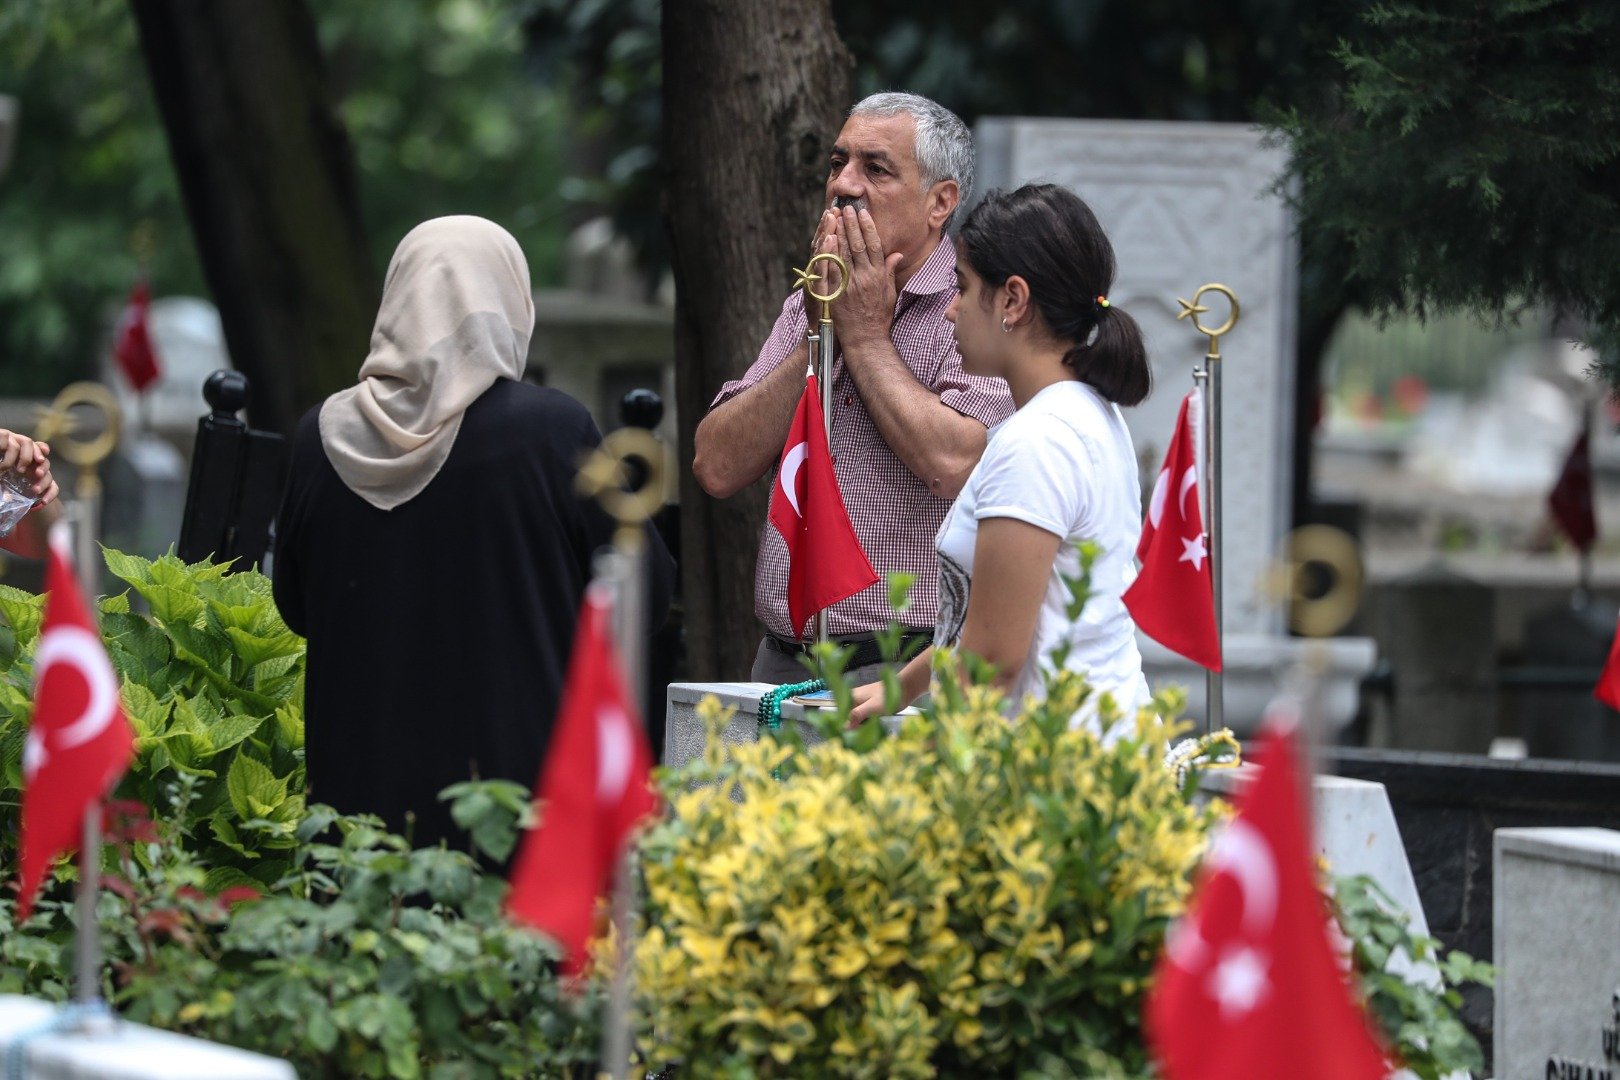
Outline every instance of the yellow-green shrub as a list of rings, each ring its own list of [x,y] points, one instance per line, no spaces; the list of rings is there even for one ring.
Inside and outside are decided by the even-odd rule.
[[[860,754],[836,739],[803,750],[765,737],[755,745],[724,747],[717,734],[727,719],[712,701],[702,710],[710,729],[707,787],[688,791],[689,772],[665,781],[673,813],[642,842],[648,909],[636,959],[650,1061],[684,1060],[682,1075],[857,1077],[1143,1075],[1148,1067],[1139,1032],[1144,990],[1168,922],[1183,906],[1190,876],[1216,811],[1192,805],[1162,762],[1170,732],[1145,709],[1113,746],[1067,724],[1089,690],[1077,676],[1061,675],[1010,724],[988,690],[948,688],[928,716],[908,716],[897,735]],[[1159,701],[1159,715],[1174,715],[1174,702]]]

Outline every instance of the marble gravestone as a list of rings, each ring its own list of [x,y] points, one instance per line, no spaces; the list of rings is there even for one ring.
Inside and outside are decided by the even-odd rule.
[[[1144,330],[1153,369],[1154,391],[1145,403],[1125,413],[1137,450],[1143,484],[1150,487],[1163,458],[1181,398],[1193,387],[1191,371],[1202,362],[1209,339],[1175,316],[1203,283],[1228,285],[1241,303],[1241,316],[1235,329],[1221,339],[1223,628],[1226,636],[1226,710],[1228,723],[1241,728],[1255,721],[1273,691],[1275,667],[1293,657],[1298,644],[1285,637],[1283,611],[1263,595],[1260,582],[1290,528],[1298,250],[1290,210],[1274,188],[1287,163],[1283,147],[1266,145],[1258,129],[1236,124],[985,118],[977,124],[978,192],[1036,182],[1054,182],[1074,190],[1092,207],[1115,248],[1118,271],[1110,302],[1129,312]],[[1368,640],[1336,639],[1328,642],[1330,678],[1327,705],[1335,720],[1347,721],[1355,710],[1354,683],[1372,666],[1376,651]],[[1180,682],[1189,690],[1189,714],[1203,714],[1203,670],[1146,640],[1142,644],[1150,683]],[[1229,311],[1224,296],[1205,294],[1204,326],[1219,326]]]
[[[1620,1075],[1620,832],[1595,828],[1513,828],[1494,833],[1493,949],[1496,972],[1494,1036],[1494,1063],[1497,1080],[1616,1080]]]

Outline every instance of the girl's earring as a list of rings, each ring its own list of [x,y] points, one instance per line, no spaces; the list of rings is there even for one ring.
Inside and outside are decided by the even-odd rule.
[[[1004,318],[1001,323],[1001,327],[1004,332],[1009,333],[1012,331],[1012,327],[1009,323],[1007,318]]]

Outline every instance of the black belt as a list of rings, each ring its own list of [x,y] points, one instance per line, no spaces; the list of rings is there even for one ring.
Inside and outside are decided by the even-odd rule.
[[[883,661],[878,640],[874,634],[829,637],[831,643],[855,649],[846,662],[846,670],[872,665]],[[902,633],[898,661],[905,662],[932,641],[932,632],[908,628]],[[765,641],[767,647],[783,655],[796,657],[812,652],[816,642],[801,643],[781,638],[773,634],[767,634]]]

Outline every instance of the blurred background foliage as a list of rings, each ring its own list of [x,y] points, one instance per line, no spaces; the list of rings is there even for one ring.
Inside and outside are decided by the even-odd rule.
[[[1422,317],[1453,308],[1498,311],[1531,300],[1586,319],[1601,347],[1614,336],[1613,175],[1620,152],[1620,79],[1605,60],[1620,28],[1620,10],[1599,0],[1491,0],[1451,14],[1404,2],[1273,0],[1008,0],[993,8],[966,0],[829,0],[841,37],[858,60],[857,91],[904,87],[935,97],[972,122],[984,114],[1266,122],[1295,139],[1306,247],[1302,277],[1302,356],[1314,355],[1346,306]],[[537,284],[560,284],[567,229],[603,211],[635,248],[651,289],[669,263],[659,156],[661,83],[660,0],[312,0],[334,92],[355,150],[368,233],[379,275],[399,235],[435,213],[476,211],[508,224],[527,249]],[[0,92],[17,96],[22,109],[13,162],[0,187],[0,389],[11,395],[44,394],[95,367],[111,316],[140,269],[139,237],[146,237],[155,294],[206,293],[124,0],[8,0],[0,9]]]
[[[155,295],[207,295],[128,8],[122,0],[6,0],[0,11],[0,89],[18,99],[21,113],[10,169],[0,180],[0,389],[7,396],[49,396],[70,378],[91,376],[106,345],[110,320],[146,260]],[[573,204],[564,185],[568,101],[532,76],[519,10],[498,0],[392,0],[366,4],[312,3],[338,104],[354,147],[367,227],[379,276],[400,236],[420,220],[443,213],[473,212],[502,221],[527,251],[536,284],[559,279],[562,245]]]

